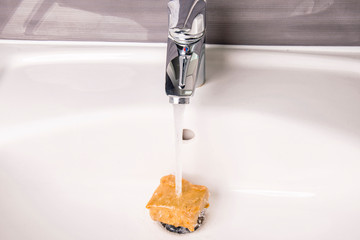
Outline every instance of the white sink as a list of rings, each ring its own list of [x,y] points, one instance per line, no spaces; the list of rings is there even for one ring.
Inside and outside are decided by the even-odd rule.
[[[161,177],[174,171],[173,123],[172,108],[164,92],[165,58],[166,48],[164,44],[148,44],[0,41],[0,240],[46,240],[179,239],[179,236],[168,232],[151,220],[145,207]],[[194,233],[181,236],[185,239],[317,240],[358,240],[360,236],[360,104],[360,48],[252,47],[208,46],[207,51],[207,83],[198,90],[187,109],[185,126],[195,132],[195,138],[185,143],[184,177],[194,183],[208,186],[211,196],[205,224]]]

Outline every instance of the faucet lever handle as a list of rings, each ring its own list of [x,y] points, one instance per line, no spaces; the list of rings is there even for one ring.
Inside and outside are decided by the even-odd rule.
[[[189,52],[189,48],[186,46],[185,46],[181,49],[179,49],[179,65],[180,69],[179,74],[179,87],[180,89],[184,89],[186,85],[186,81],[188,69],[192,55],[187,52]]]

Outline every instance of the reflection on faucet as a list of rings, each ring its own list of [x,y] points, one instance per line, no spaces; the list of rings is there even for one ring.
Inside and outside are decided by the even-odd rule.
[[[168,4],[169,14],[169,31],[167,46],[166,77],[166,86],[165,84],[166,93],[169,97],[170,103],[177,104],[188,104],[190,96],[193,96],[195,87],[201,86],[205,80],[205,46],[204,42],[205,38],[206,10],[206,4],[205,0],[170,0]]]

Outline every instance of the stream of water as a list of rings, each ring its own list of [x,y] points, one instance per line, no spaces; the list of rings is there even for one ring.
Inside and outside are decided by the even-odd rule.
[[[183,141],[182,137],[183,133],[183,129],[184,115],[186,104],[173,104],[174,115],[175,137],[175,189],[177,197],[181,196],[182,190],[182,147]]]

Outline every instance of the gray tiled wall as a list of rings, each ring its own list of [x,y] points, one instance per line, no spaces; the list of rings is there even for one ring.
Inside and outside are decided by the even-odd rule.
[[[360,45],[360,0],[208,0],[207,24],[207,42],[223,44],[282,45]],[[114,41],[166,42],[167,34],[167,0],[0,0],[0,39],[34,39],[57,40],[87,40]]]

